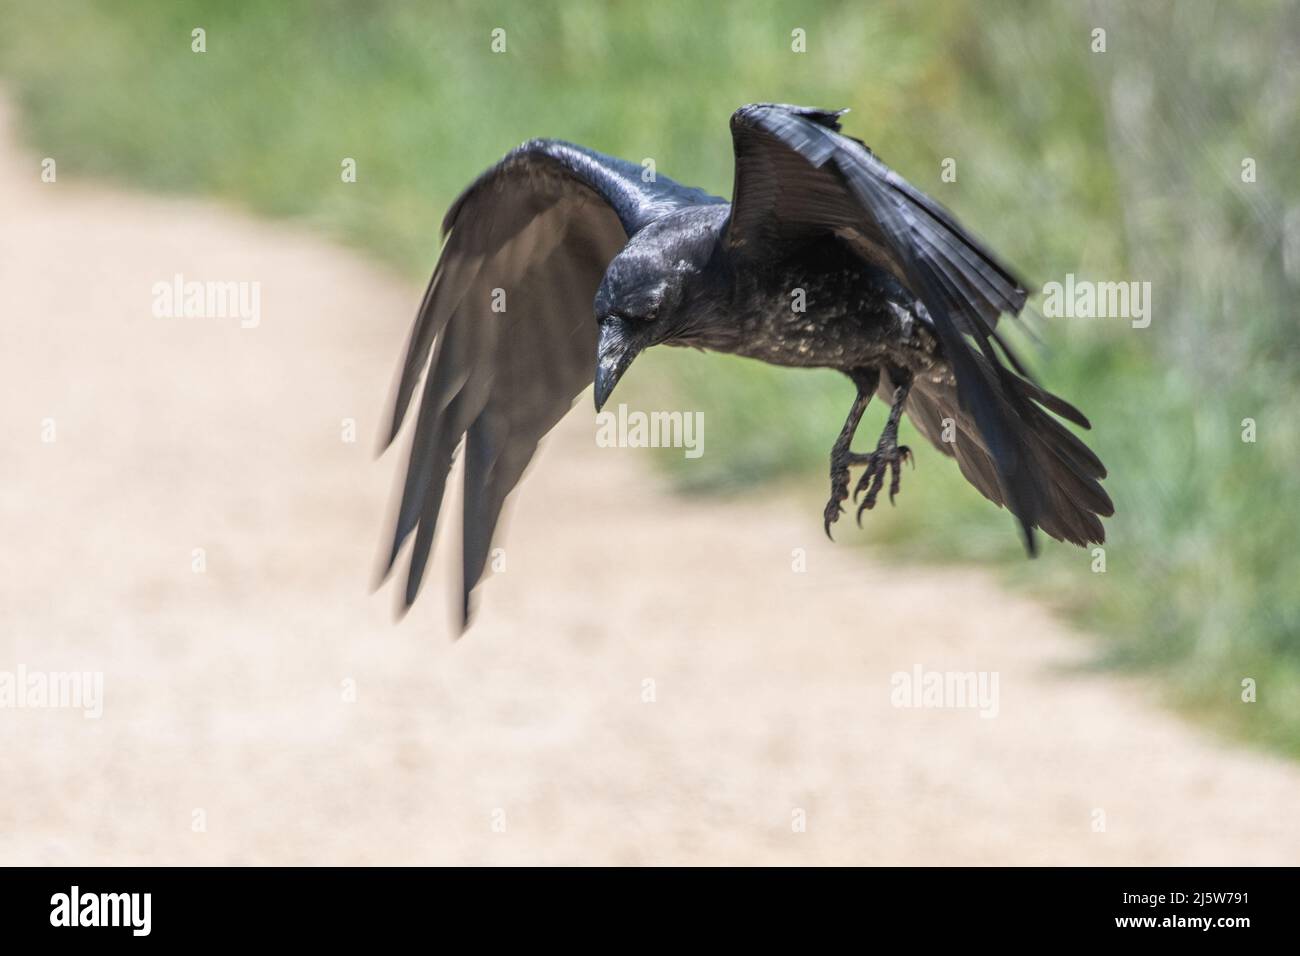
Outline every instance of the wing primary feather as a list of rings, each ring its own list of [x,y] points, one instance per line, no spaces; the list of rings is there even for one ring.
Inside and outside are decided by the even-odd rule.
[[[390,573],[406,540],[415,535],[403,595],[408,606],[415,600],[427,569],[451,466],[462,443],[465,480],[461,599],[462,625],[469,623],[472,590],[483,572],[504,501],[519,480],[543,436],[554,426],[594,375],[597,328],[591,305],[607,264],[637,230],[674,209],[724,201],[660,175],[646,182],[640,166],[555,140],[533,140],[521,146],[475,180],[453,203],[443,221],[444,242],[440,260],[423,295],[400,368],[388,443],[397,435],[426,365],[427,369],[386,565]],[[506,292],[508,309],[498,313],[488,303],[498,287]]]

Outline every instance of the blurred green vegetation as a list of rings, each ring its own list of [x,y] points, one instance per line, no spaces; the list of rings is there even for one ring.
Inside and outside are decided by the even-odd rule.
[[[1050,543],[1041,562],[1024,562],[1009,515],[986,504],[939,454],[921,446],[897,509],[879,508],[860,533],[841,522],[840,540],[880,543],[909,558],[992,562],[1078,616],[1101,640],[1099,663],[1160,671],[1176,702],[1241,736],[1300,754],[1300,439],[1292,418],[1300,404],[1296,335],[1300,264],[1300,8],[1283,0],[1235,3],[938,3],[462,2],[84,2],[0,0],[0,73],[21,106],[26,138],[44,155],[58,156],[60,176],[112,178],[158,190],[213,194],[268,214],[305,220],[423,279],[438,254],[437,222],[455,193],[510,147],[534,135],[561,137],[629,158],[654,157],[661,172],[729,196],[732,161],[726,118],[737,105],[764,99],[852,109],[846,125],[906,176],[955,210],[1036,284],[1076,276],[1153,283],[1152,327],[1136,331],[1123,319],[1033,321],[1043,345],[1029,349],[1045,383],[1083,407],[1096,426],[1089,440],[1111,468],[1106,574],[1092,573],[1093,555]],[[706,410],[709,454],[693,462],[665,456],[680,486],[702,493],[796,476],[812,516],[821,512],[826,455],[852,396],[848,383],[832,373],[787,372],[736,359],[660,349],[638,362],[625,387],[645,405]],[[341,158],[357,159],[358,183],[340,183]],[[1239,702],[1244,677],[1258,680],[1258,704]],[[860,433],[868,444],[882,420],[877,406]],[[491,30],[506,30],[507,52],[490,51]],[[191,52],[193,28],[206,29],[206,53]],[[806,30],[807,53],[791,52],[793,29]],[[1244,418],[1257,422],[1258,442],[1241,441]],[[940,180],[945,157],[957,160],[957,181]],[[1106,52],[1093,52],[1095,27],[1106,30]],[[1242,181],[1244,158],[1255,160],[1256,181]]]

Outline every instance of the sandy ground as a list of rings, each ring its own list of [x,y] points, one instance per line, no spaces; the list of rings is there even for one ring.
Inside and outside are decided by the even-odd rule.
[[[0,863],[147,863],[1294,863],[1300,860],[1300,768],[1213,740],[1158,709],[1148,685],[1070,671],[1088,645],[1037,605],[1002,591],[983,573],[891,568],[823,540],[818,513],[779,502],[691,503],[666,495],[638,451],[597,449],[585,401],[554,435],[515,502],[503,570],[487,583],[479,623],[461,642],[448,640],[453,576],[442,554],[419,606],[397,625],[392,589],[369,590],[399,456],[373,457],[392,375],[420,290],[313,236],[202,203],[145,198],[78,182],[70,169],[49,185],[5,122],[0,144],[0,435],[0,670],[103,672],[102,718],[69,709],[0,709]],[[261,282],[261,322],[152,316],[152,287],[174,277]],[[915,669],[998,672],[998,716],[967,710],[892,707],[891,674]],[[357,441],[343,441],[343,420],[356,419]],[[806,572],[791,569],[796,548],[806,549]]]

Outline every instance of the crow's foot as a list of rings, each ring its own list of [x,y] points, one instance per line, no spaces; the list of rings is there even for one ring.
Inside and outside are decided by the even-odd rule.
[[[855,456],[858,460],[853,463],[864,463],[866,467],[853,492],[854,502],[865,494],[858,508],[856,518],[860,527],[863,512],[874,507],[888,471],[891,477],[889,495],[891,506],[900,488],[901,466],[904,461],[914,461],[909,447],[898,443],[895,429],[887,428],[882,436],[875,452],[866,456]]]

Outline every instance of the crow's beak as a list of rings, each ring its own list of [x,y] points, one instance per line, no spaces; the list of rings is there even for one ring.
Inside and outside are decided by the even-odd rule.
[[[617,384],[643,346],[639,341],[639,337],[626,319],[618,316],[610,316],[600,320],[594,393],[596,412],[601,410]]]

